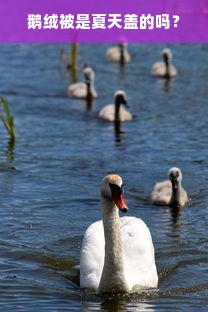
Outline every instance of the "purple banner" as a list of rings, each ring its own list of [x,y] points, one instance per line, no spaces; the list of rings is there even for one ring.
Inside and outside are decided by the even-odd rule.
[[[89,43],[110,43],[122,41],[133,43],[201,43],[208,42],[208,0],[109,0],[78,0],[74,1],[70,0],[2,0],[0,6],[0,43],[68,43],[72,42]]]

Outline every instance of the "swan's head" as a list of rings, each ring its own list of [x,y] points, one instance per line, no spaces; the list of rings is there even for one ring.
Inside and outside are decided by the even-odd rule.
[[[127,96],[125,92],[123,90],[119,90],[115,93],[114,97],[115,99],[115,103],[127,105],[125,106],[128,106]]]
[[[121,50],[123,50],[127,49],[127,46],[128,44],[124,42],[120,42],[118,45]]]
[[[180,169],[176,167],[174,167],[170,169],[168,173],[169,180],[170,180],[174,189],[177,189],[179,184],[181,183],[182,179],[182,174]]]
[[[126,212],[128,211],[128,207],[124,199],[124,195],[123,182],[121,177],[115,174],[109,174],[111,175],[107,175],[103,180],[101,186],[101,193],[103,197],[105,197],[109,198],[114,201],[119,210],[123,211],[121,212]]]
[[[172,53],[170,49],[166,48],[164,50],[163,48],[162,54],[164,61],[166,65],[170,64],[170,63],[172,59]]]
[[[90,82],[93,81],[95,76],[94,72],[91,67],[85,67],[83,71],[86,83],[88,84],[92,83]]]

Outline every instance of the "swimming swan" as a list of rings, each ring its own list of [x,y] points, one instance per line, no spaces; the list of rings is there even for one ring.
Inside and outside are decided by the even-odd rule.
[[[164,78],[170,78],[174,77],[178,74],[177,69],[173,66],[171,62],[172,60],[172,54],[170,50],[170,49],[165,48],[162,52],[163,60],[162,62],[157,62],[154,64],[153,64],[151,72],[152,72],[152,75]]]
[[[85,98],[90,97],[95,98],[97,97],[97,93],[94,86],[94,81],[95,75],[93,70],[89,67],[85,67],[83,71],[85,79],[85,83],[83,82],[79,82],[71,84],[68,88],[67,92],[68,96],[74,97],[77,98]]]
[[[95,222],[89,226],[84,235],[81,248],[80,269],[80,286],[83,288],[89,288],[101,292],[121,293],[132,292],[151,287],[157,287],[158,279],[155,262],[154,249],[150,232],[147,226],[142,220],[135,217],[125,217],[119,218],[119,210],[125,213],[129,209],[123,197],[123,185],[122,178],[114,174],[106,176],[103,180],[101,186],[101,196],[102,220]]]
[[[103,107],[99,113],[99,118],[103,119],[107,121],[120,121],[124,122],[125,121],[129,121],[133,118],[130,112],[129,112],[120,104],[128,105],[127,102],[127,97],[125,92],[121,90],[117,91],[114,96],[115,104],[109,104]]]
[[[169,170],[168,174],[169,180],[164,180],[166,181],[156,183],[152,192],[151,196],[152,202],[158,205],[165,205],[173,207],[173,208],[180,207],[184,206],[187,202],[188,200],[188,196],[186,192],[181,185],[182,177],[181,169],[174,167]]]
[[[127,49],[127,44],[125,43],[121,43],[117,45],[119,46],[109,48],[106,53],[106,57],[108,61],[115,62],[120,62],[120,64],[122,64],[127,63],[131,61],[131,57]]]

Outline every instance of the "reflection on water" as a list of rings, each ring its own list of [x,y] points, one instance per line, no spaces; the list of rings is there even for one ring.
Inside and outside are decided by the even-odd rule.
[[[172,83],[172,80],[174,80],[170,78],[168,79],[164,79],[163,90],[165,93],[171,92],[170,91]]]
[[[122,130],[122,122],[118,121],[120,120],[115,120],[114,123],[115,140],[117,143],[120,143],[122,139],[122,135],[124,132]]]
[[[150,294],[146,293],[147,294],[139,295],[131,295],[120,297],[113,296],[110,298],[105,298],[101,305],[102,310],[111,312],[116,311],[136,311],[140,310],[143,311],[147,309],[147,310],[152,312],[155,311],[154,306],[150,303],[146,303],[144,302],[145,298],[150,296]]]
[[[183,211],[183,208],[179,207],[174,207],[176,208],[170,208],[170,212],[172,219],[172,226],[174,227],[178,227],[179,225],[179,219]]]
[[[15,141],[11,139],[9,139],[8,142],[8,147],[7,158],[7,162],[12,162],[13,158],[14,160],[15,153],[14,155],[15,145]]]
[[[1,196],[0,207],[1,230],[0,243],[1,265],[0,284],[1,298],[0,309],[30,311],[42,310],[49,311],[190,311],[207,311],[207,249],[208,245],[207,232],[207,210],[208,200],[207,183],[208,169],[207,104],[207,45],[168,45],[174,50],[175,62],[181,73],[178,77],[169,81],[153,78],[150,74],[150,68],[163,45],[128,45],[133,60],[122,68],[119,64],[108,63],[105,58],[106,46],[93,45],[93,58],[91,45],[80,45],[79,50],[79,64],[88,64],[96,69],[96,86],[100,97],[95,101],[77,100],[66,97],[66,91],[71,79],[63,61],[59,65],[60,49],[69,50],[68,45],[1,45],[0,50],[1,86],[1,95],[8,99],[14,116],[17,139],[15,145],[10,142],[5,131],[1,131],[0,168],[0,192]],[[123,177],[129,209],[129,214],[143,219],[151,230],[156,254],[156,262],[159,275],[159,288],[155,291],[125,296],[103,296],[85,292],[79,288],[79,258],[82,236],[89,225],[100,218],[99,189],[100,182],[104,175],[110,172],[116,172]],[[162,173],[172,166],[177,166],[182,169],[184,186],[192,200],[182,210],[173,210],[166,207],[155,207],[150,201],[150,195],[154,182],[163,178]],[[120,89],[126,90],[131,106],[131,111],[136,118],[126,123],[106,123],[99,120],[98,113],[105,103],[110,102],[115,91]],[[77,71],[77,77],[82,79],[82,72]],[[64,74],[64,80],[59,75]]]
[[[90,92],[87,94],[86,103],[86,107],[87,111],[92,111],[93,109],[93,107],[94,103],[93,105],[94,100],[92,94]]]
[[[100,296],[102,295],[97,295],[95,299],[92,305],[92,299],[88,298],[83,298],[83,306],[81,309],[82,312],[89,311],[99,311],[99,310],[111,312],[133,311],[143,311],[147,310],[152,312],[155,311],[154,306],[155,305],[147,302],[145,302],[149,296],[150,298],[151,294],[149,293],[145,293],[138,295],[133,294],[127,295],[106,295]]]

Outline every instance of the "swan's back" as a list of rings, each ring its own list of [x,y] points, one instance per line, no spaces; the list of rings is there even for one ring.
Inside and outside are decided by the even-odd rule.
[[[158,182],[156,183],[151,194],[151,200],[152,200],[154,204],[159,205],[167,205],[169,204],[172,192],[172,185],[170,181],[168,180],[164,180],[166,181]]]
[[[101,220],[96,222],[95,222],[88,227],[85,233],[83,238],[81,250],[80,265],[80,286],[83,288],[98,289],[99,284],[102,273],[104,262],[104,249],[105,243],[104,238],[103,221]]]
[[[67,92],[68,96],[74,97],[77,98],[86,98],[87,94],[87,87],[85,83],[81,82],[76,82],[78,83],[74,83],[69,86]]]
[[[157,182],[155,185],[151,194],[151,198],[154,204],[161,205],[167,205],[173,207],[181,207],[185,205],[188,200],[188,195],[184,188],[183,188],[181,184],[182,180],[182,173],[180,169],[176,167],[172,167],[168,172],[168,174],[169,180],[166,180],[162,182]]]
[[[150,232],[145,223],[140,219],[133,217],[125,217],[120,218],[121,224],[121,234],[123,255],[124,267],[124,275],[129,289],[134,290],[146,287],[157,287],[158,278],[155,264],[154,249]],[[103,223],[101,220],[90,225],[85,233],[82,243],[80,265],[80,287],[89,288],[97,290],[98,288],[102,273],[104,263],[105,245],[104,236]]]
[[[173,57],[171,50],[167,48],[164,48],[162,52],[163,61],[161,62],[157,62],[154,64],[153,65],[151,70],[152,74],[152,75],[165,78],[170,78],[174,77],[178,74],[177,69],[173,66],[171,62]]]
[[[121,220],[121,227],[122,239],[124,258],[124,273],[129,289],[135,290],[147,287],[157,287],[158,279],[156,267],[155,262],[154,247],[153,246],[151,234],[147,226],[141,219],[134,217],[122,217]]]
[[[188,201],[189,200],[188,195],[184,188],[182,186],[181,188],[181,194],[179,204],[180,206],[184,206]]]
[[[153,76],[164,77],[166,73],[166,66],[164,62],[156,62],[152,67],[151,72]],[[170,64],[169,67],[169,73],[170,77],[174,77],[177,76],[178,73],[177,70],[174,65]]]
[[[107,121],[115,121],[115,104],[109,104],[105,106],[104,106],[99,113],[99,118],[100,118]],[[132,116],[130,112],[129,112],[122,106],[120,106],[119,111],[119,119],[121,122],[128,121],[132,120]]]
[[[108,61],[115,62],[120,62],[121,56],[121,52],[119,47],[112,47],[108,49],[106,53],[106,57]],[[127,50],[124,50],[124,62],[128,63],[129,61],[130,63],[131,59],[130,55]]]
[[[68,96],[69,96],[77,98],[86,98],[88,94],[89,90],[88,92],[87,84],[91,85],[90,86],[90,92],[93,98],[95,98],[97,97],[97,93],[94,87],[94,80],[95,76],[94,72],[91,67],[85,67],[83,71],[83,72],[85,79],[85,83],[83,82],[79,82],[71,84],[68,88],[67,91]]]

